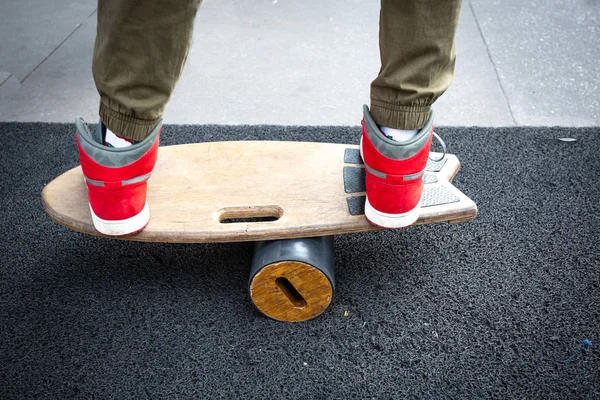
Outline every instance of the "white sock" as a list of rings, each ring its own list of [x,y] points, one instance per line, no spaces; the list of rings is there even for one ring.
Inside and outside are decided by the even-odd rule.
[[[107,128],[106,130],[105,143],[108,147],[118,148],[122,148],[131,146],[135,143],[134,142],[119,136],[114,133]]]
[[[380,129],[386,137],[392,140],[397,141],[405,141],[409,140],[413,138],[417,135],[420,130],[404,130],[391,128],[383,126],[380,126]]]

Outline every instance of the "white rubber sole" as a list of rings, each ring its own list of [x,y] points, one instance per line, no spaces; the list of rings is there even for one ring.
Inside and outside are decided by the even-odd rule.
[[[148,203],[146,202],[141,212],[135,216],[122,220],[105,220],[100,218],[95,214],[90,205],[90,209],[94,226],[99,232],[105,235],[116,236],[120,236],[132,234],[140,231],[148,224],[150,217]]]
[[[365,216],[370,222],[380,227],[394,229],[406,227],[412,225],[417,221],[420,214],[421,204],[421,200],[414,209],[408,212],[399,214],[392,214],[384,213],[375,209],[371,206],[367,197],[365,205]]]

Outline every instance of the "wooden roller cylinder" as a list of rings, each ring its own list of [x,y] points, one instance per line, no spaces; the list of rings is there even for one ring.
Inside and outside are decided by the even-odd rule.
[[[333,297],[334,289],[334,274],[333,237],[319,237],[313,238],[296,239],[256,242],[249,284],[250,296],[255,306],[265,315],[276,320],[290,322],[298,322],[311,319],[322,313],[329,305]]]

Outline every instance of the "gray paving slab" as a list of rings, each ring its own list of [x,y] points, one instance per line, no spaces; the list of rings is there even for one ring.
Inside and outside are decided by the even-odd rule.
[[[378,32],[379,3],[354,0],[319,2],[308,8],[305,3],[291,1],[242,3],[231,1],[207,2],[200,11],[188,64],[165,114],[166,120],[186,123],[258,123],[316,125],[354,125],[360,123],[362,104],[369,102],[369,85],[379,69]],[[438,124],[499,126],[513,124],[470,9],[464,8],[458,35],[458,53],[457,78],[452,86],[436,105]]]
[[[251,2],[239,3],[230,0],[218,2],[206,1],[197,18],[194,40],[183,76],[165,113],[166,120],[172,123],[224,123],[324,125],[354,125],[359,123],[363,103],[368,102],[369,85],[379,68],[377,36],[378,24],[378,4],[354,0],[350,2],[333,1],[309,7],[304,3],[285,1]],[[75,113],[91,120],[97,119],[98,98],[91,79],[90,62],[95,30],[95,18],[89,18],[22,86],[20,91],[3,95],[0,88],[0,120],[71,121]],[[496,78],[470,9],[464,8],[458,35],[458,49],[457,80],[436,105],[438,113],[438,124],[499,126],[512,124]]]
[[[32,71],[76,29],[96,8],[96,0],[2,0],[0,4],[0,53],[0,70],[6,71],[16,76],[20,82]]]
[[[438,125],[471,126],[510,126],[515,124],[492,63],[487,52],[485,44],[481,36],[471,9],[466,4],[461,11],[461,16],[457,33],[457,57],[454,81],[448,90],[434,105],[436,112]]]
[[[549,125],[580,126],[600,124],[600,102],[598,92],[600,85],[600,2],[593,0],[532,0],[525,2],[518,0],[470,0],[475,14],[517,123],[521,125]]]
[[[2,104],[2,95],[9,94],[17,94],[19,90],[21,85],[18,79],[15,75],[8,73],[0,74],[0,104]]]
[[[0,70],[0,87],[5,83],[12,74],[7,71],[4,71]]]
[[[236,2],[232,0],[215,1],[207,0],[197,16],[194,40],[183,76],[165,113],[168,123],[181,123],[337,125],[356,125],[360,122],[362,104],[369,101],[369,83],[379,69],[377,37],[378,4],[374,2],[332,0],[328,2],[301,2],[282,0]],[[572,119],[540,119],[538,114],[519,110],[520,104],[514,96],[523,80],[532,80],[526,68],[514,76],[505,73],[494,57],[490,42],[498,48],[512,44],[494,37],[506,33],[485,28],[472,14],[479,9],[465,0],[458,33],[456,80],[436,105],[439,125],[501,126],[519,124],[598,125],[598,120],[575,114]],[[95,33],[95,17],[87,19],[20,87],[0,88],[0,121],[71,121],[76,114],[92,121],[97,120],[98,98],[91,76],[91,57]],[[589,85],[589,79],[579,75],[573,77],[576,85]],[[519,116],[516,121],[511,115],[507,101],[513,106],[513,114]],[[555,68],[570,68],[563,63]]]
[[[97,94],[91,72],[92,47],[95,36],[95,18],[91,18],[90,23],[84,24],[18,88],[5,88],[6,84],[0,87],[0,121],[47,121],[68,122],[73,121],[76,115],[82,115],[93,121],[97,120],[98,102]]]
[[[231,0],[205,3],[199,13],[194,36],[194,44],[183,77],[166,112],[167,119],[190,123],[200,121],[221,123],[338,125],[359,124],[362,112],[362,104],[368,100],[370,82],[379,68],[377,36],[378,22],[378,7],[376,3],[359,1],[298,2],[292,1],[239,2]]]

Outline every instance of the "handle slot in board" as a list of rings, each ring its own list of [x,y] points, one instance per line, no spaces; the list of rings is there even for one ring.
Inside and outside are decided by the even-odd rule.
[[[225,208],[220,210],[218,219],[220,223],[245,223],[268,222],[273,222],[279,220],[283,214],[283,210],[277,206],[270,205],[268,206],[257,206],[231,207]]]

